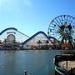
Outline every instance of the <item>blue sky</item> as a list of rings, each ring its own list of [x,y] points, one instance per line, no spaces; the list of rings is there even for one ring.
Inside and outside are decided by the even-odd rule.
[[[43,31],[47,33],[49,24],[51,20],[57,16],[66,14],[70,15],[75,16],[75,0],[0,0],[0,31],[6,28],[10,27],[14,27],[18,29],[20,31],[30,36],[31,36],[35,33],[39,31]]]

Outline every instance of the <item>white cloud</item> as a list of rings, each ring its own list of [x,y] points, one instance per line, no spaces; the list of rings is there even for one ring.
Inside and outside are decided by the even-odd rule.
[[[24,2],[25,6],[29,6],[28,7],[32,6],[32,4],[31,0],[24,0]]]

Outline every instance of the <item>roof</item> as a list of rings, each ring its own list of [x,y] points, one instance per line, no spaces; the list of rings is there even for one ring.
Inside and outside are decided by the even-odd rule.
[[[71,54],[69,55],[57,55],[55,58],[55,59],[57,62],[70,60],[71,61],[75,60],[75,55]]]

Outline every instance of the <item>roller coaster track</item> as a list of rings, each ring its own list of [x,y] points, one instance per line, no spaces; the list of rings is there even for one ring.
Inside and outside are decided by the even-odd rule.
[[[12,29],[22,34],[23,35],[24,35],[29,38],[29,36],[19,31],[18,30],[18,29],[11,27],[9,28],[7,28],[0,32],[0,36],[1,35],[8,30],[12,30]]]

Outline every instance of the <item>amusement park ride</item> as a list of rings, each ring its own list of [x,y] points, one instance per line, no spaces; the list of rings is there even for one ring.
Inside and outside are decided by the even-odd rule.
[[[66,49],[70,50],[75,49],[75,17],[73,17],[69,15],[62,15],[55,17],[50,23],[48,29],[48,34],[47,36],[44,32],[40,31],[35,34],[31,37],[29,38],[30,37],[22,33],[15,28],[12,27],[8,28],[7,28],[0,33],[0,41],[1,39],[0,44],[0,48],[3,49],[7,49],[5,48],[9,49],[7,48],[13,49],[15,47],[17,49],[21,49],[19,48],[24,49],[46,49],[59,50],[57,49],[62,50],[68,50]],[[37,42],[40,41],[39,43]]]
[[[75,17],[73,17],[69,15],[61,15],[56,17],[50,22],[50,24],[48,30],[48,36],[50,36],[54,37],[59,41],[59,45],[61,49],[73,49],[75,46]]]

